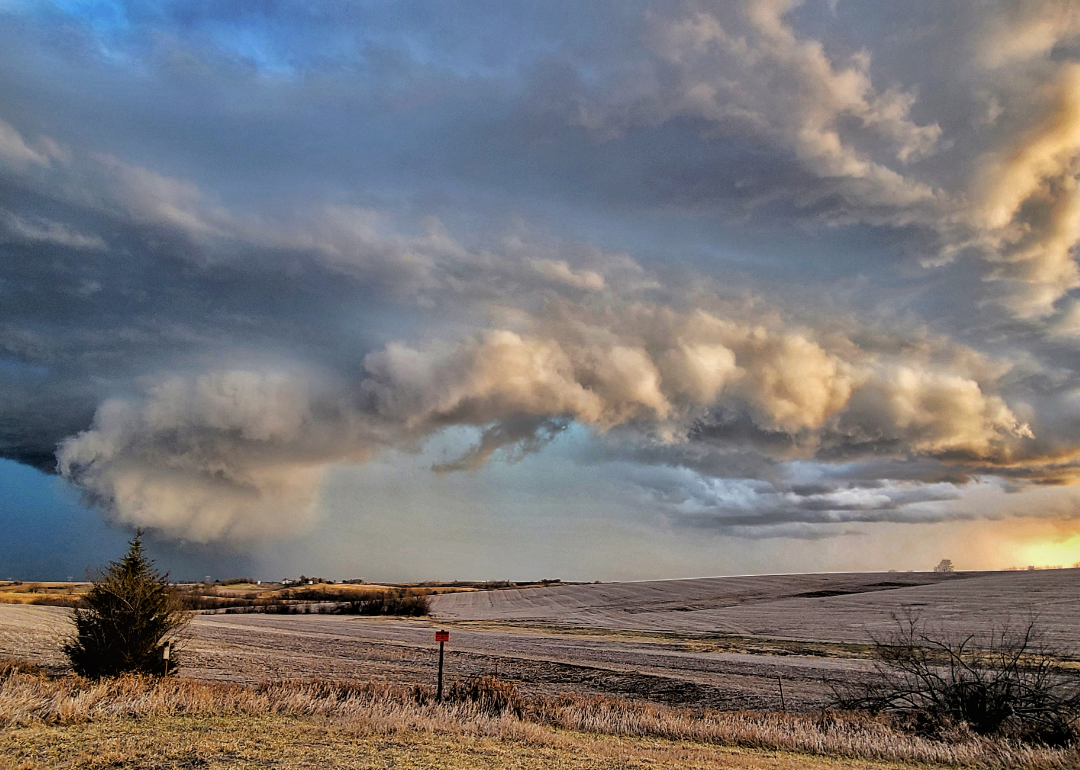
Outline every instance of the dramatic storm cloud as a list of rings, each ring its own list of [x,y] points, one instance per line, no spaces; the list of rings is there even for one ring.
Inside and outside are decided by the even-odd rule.
[[[43,1],[0,4],[0,374],[0,456],[62,476],[111,522],[148,528],[161,538],[245,547],[303,537],[344,519],[343,498],[356,499],[356,515],[402,525],[426,494],[415,481],[418,462],[434,484],[483,497],[486,470],[497,465],[513,516],[542,522],[550,500],[604,498],[603,515],[670,543],[688,537],[819,540],[1019,515],[1058,523],[1072,533],[1080,464],[1080,14],[1072,2],[956,2],[938,7],[815,1],[400,4],[325,5],[75,4]],[[549,462],[576,469],[548,493],[534,492]],[[627,543],[599,528],[594,548],[615,552]]]

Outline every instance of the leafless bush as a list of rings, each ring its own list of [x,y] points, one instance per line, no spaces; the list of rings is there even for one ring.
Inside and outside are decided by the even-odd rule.
[[[402,616],[413,617],[429,615],[430,605],[428,596],[401,590],[374,593],[351,598],[346,602],[337,605],[336,612],[342,614]]]
[[[51,596],[37,597],[27,602],[27,604],[34,605],[62,607],[77,607],[81,598],[73,594],[72,596]]]
[[[292,589],[288,589],[281,592],[281,597],[289,600],[308,601],[347,601],[357,597],[357,593],[350,589],[324,589],[320,587],[303,587]]]
[[[185,609],[197,611],[214,610],[253,605],[250,599],[238,597],[224,597],[209,593],[206,589],[186,587],[177,591],[178,598]]]
[[[897,618],[897,630],[886,638],[874,640],[875,675],[864,684],[836,691],[838,706],[896,714],[903,723],[922,733],[940,735],[966,727],[981,735],[995,735],[1058,746],[1076,741],[1080,709],[1080,677],[1062,664],[1063,653],[1050,647],[1033,617],[1020,624],[1006,624],[985,634],[956,635],[924,629],[916,615]]]
[[[473,703],[484,713],[495,715],[507,713],[519,717],[523,715],[526,705],[513,683],[490,676],[482,676],[464,683],[458,682],[452,683],[445,697],[450,701]]]

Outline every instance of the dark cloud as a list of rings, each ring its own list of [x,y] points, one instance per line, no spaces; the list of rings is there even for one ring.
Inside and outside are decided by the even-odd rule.
[[[412,452],[449,427],[476,430],[477,444],[435,470],[473,470],[496,456],[519,460],[577,424],[590,430],[589,463],[633,467],[624,480],[676,521],[727,532],[837,533],[854,524],[937,521],[968,515],[950,504],[979,478],[1021,486],[1073,483],[1080,458],[1075,244],[1080,240],[1078,18],[1069,4],[1047,2],[916,9],[749,0],[743,3],[481,4],[96,4],[73,11],[40,3],[6,8],[0,31],[0,336],[0,455],[50,471],[60,469],[116,521],[150,526],[169,536],[205,541],[293,535],[316,518],[324,469],[397,449]]]

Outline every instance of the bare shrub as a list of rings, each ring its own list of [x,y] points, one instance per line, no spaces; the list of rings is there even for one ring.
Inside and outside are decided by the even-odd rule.
[[[353,590],[316,587],[301,587],[303,588],[287,589],[281,592],[281,597],[291,600],[308,601],[350,601],[359,595]]]
[[[476,704],[481,712],[493,715],[508,713],[521,717],[525,709],[525,702],[518,692],[514,684],[491,676],[482,676],[464,683],[458,682],[452,683],[445,696],[448,701],[458,701]]]
[[[78,606],[80,599],[78,596],[47,596],[35,598],[26,603],[32,605],[63,607],[74,607]]]
[[[352,598],[338,606],[337,612],[343,614],[401,616],[414,617],[429,615],[430,605],[427,595],[414,593],[402,590],[395,590],[369,594],[364,596]]]
[[[129,673],[159,674],[177,671],[180,656],[171,652],[168,666],[163,658],[163,647],[179,633],[190,620],[190,614],[182,606],[166,575],[159,574],[143,553],[140,530],[130,543],[128,553],[119,561],[110,563],[108,570],[97,580],[71,614],[75,634],[64,643],[62,648],[77,674],[93,678]]]
[[[241,597],[223,597],[197,587],[185,587],[177,591],[177,597],[184,609],[196,611],[214,610],[248,606],[252,605],[252,601]]]
[[[1039,630],[1035,617],[1021,624],[1008,624],[984,634],[956,635],[924,629],[916,614],[897,619],[897,630],[885,639],[874,639],[875,675],[863,684],[835,690],[838,706],[896,714],[904,724],[922,733],[943,736],[968,729],[982,735],[992,735],[1062,746],[1077,739],[1077,721],[1080,716],[1080,676],[1062,665],[1063,654],[1050,646]]]

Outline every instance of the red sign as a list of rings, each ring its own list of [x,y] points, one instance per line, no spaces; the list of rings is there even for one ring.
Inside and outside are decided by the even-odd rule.
[[[449,631],[445,630],[439,630],[435,632],[435,642],[449,642]]]

